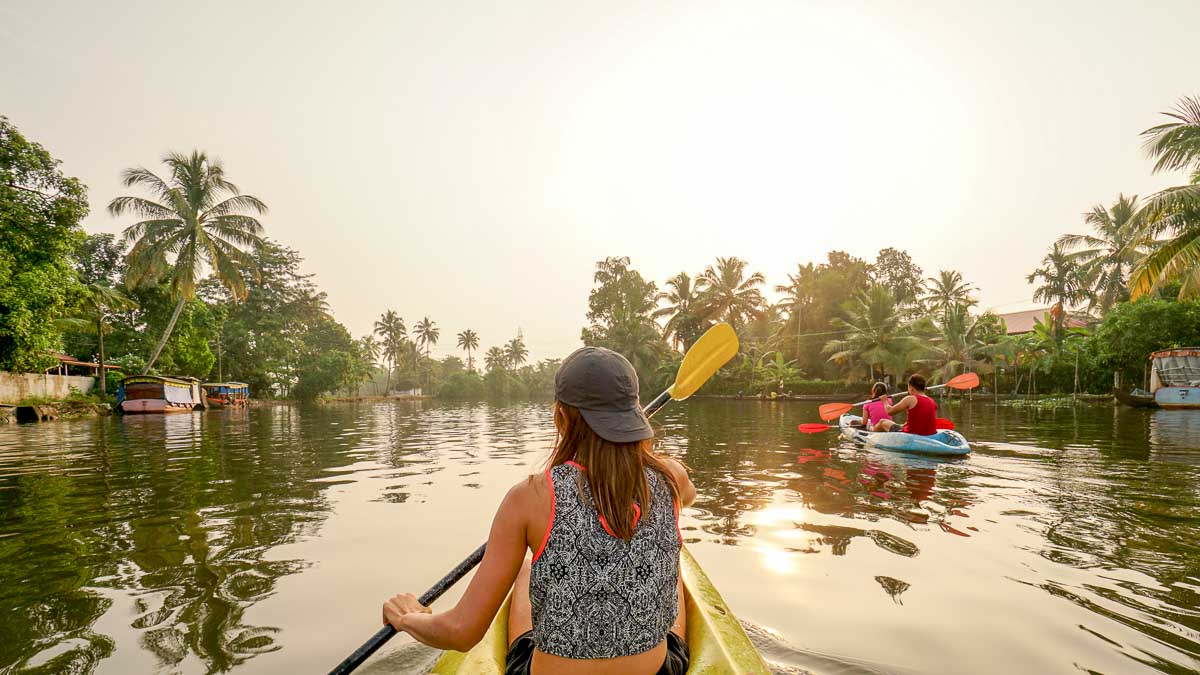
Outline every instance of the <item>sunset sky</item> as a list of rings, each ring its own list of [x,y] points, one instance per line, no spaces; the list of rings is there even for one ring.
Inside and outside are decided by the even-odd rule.
[[[130,222],[111,218],[103,207],[122,189],[118,172],[140,164],[156,170],[165,151],[201,149],[222,159],[236,184],[268,203],[267,235],[301,251],[339,320],[361,336],[384,309],[396,309],[411,325],[427,314],[442,328],[441,354],[454,353],[454,333],[473,327],[487,348],[523,331],[533,358],[561,356],[578,345],[595,261],[609,255],[629,255],[635,268],[659,283],[681,270],[697,273],[719,256],[743,256],[775,286],[800,264],[838,248],[869,260],[884,246],[907,249],[928,274],[956,268],[981,289],[982,306],[1008,311],[1031,307],[1027,276],[1060,233],[1083,230],[1081,212],[1125,192],[1143,195],[1183,180],[1179,175],[1152,175],[1138,137],[1183,95],[1200,94],[1200,3],[1190,0],[1148,2],[569,2],[515,3],[453,2],[101,3],[0,0],[0,112],[90,187],[89,232],[118,232]]]

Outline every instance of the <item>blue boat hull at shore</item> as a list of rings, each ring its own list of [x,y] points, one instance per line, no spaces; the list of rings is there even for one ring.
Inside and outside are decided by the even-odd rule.
[[[931,436],[923,436],[900,432],[869,432],[851,424],[860,420],[859,416],[846,414],[840,418],[839,425],[843,438],[863,443],[875,447],[890,450],[934,455],[953,456],[965,455],[971,452],[970,444],[961,434],[952,430],[944,430]]]
[[[1200,409],[1200,387],[1161,387],[1154,392],[1154,399],[1158,406],[1165,409]]]

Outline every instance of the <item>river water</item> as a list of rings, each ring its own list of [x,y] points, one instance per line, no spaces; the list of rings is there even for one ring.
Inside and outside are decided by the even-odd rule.
[[[687,543],[777,671],[830,673],[1195,672],[1200,664],[1200,412],[1134,410],[1097,404],[1045,410],[983,403],[943,403],[943,410],[976,445],[966,459],[939,460],[855,447],[828,433],[805,437],[795,425],[816,420],[816,403],[694,400],[668,407],[656,418],[662,449],[689,464],[699,497],[681,518]],[[421,592],[485,539],[493,511],[509,486],[540,467],[553,437],[549,406],[397,402],[274,407],[170,416],[117,417],[0,428],[0,672],[324,672],[377,630],[381,600],[396,591]],[[401,635],[361,672],[421,672],[437,655]],[[462,582],[436,605],[448,607],[466,585]]]

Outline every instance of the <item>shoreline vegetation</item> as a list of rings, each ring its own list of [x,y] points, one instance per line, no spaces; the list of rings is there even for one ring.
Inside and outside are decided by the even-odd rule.
[[[1141,133],[1155,172],[1183,173],[1183,182],[1144,199],[1121,194],[1082,213],[1083,231],[1056,238],[1037,268],[1025,275],[1035,300],[1051,307],[1027,333],[1011,334],[1000,315],[979,308],[978,290],[963,271],[945,268],[928,275],[906,251],[883,247],[872,261],[831,250],[822,262],[807,262],[773,285],[745,259],[722,256],[698,271],[682,271],[660,283],[642,276],[628,257],[610,256],[596,263],[581,344],[610,347],[631,359],[647,392],[664,388],[691,342],[717,321],[730,322],[742,341],[742,352],[707,385],[705,395],[727,397],[839,397],[867,390],[874,380],[900,383],[912,372],[922,372],[935,384],[967,370],[980,373],[986,389],[1005,396],[1101,395],[1144,382],[1149,352],[1196,343],[1200,328],[1200,98],[1184,97],[1160,124]],[[370,334],[355,339],[336,318],[299,252],[267,237],[258,218],[269,211],[266,202],[239,189],[220,161],[200,151],[166,154],[160,167],[129,167],[120,174],[128,194],[112,197],[107,210],[124,223],[123,235],[86,234],[80,224],[89,211],[85,185],[61,172],[59,160],[0,116],[0,199],[6,236],[0,238],[0,371],[45,372],[61,352],[118,366],[124,374],[148,373],[247,382],[255,400],[350,401],[435,397],[453,400],[520,399],[551,396],[559,358],[530,362],[524,336],[482,336],[469,326],[446,334],[433,317],[383,309]],[[96,404],[111,402],[118,378],[100,376]],[[432,358],[432,351],[444,338],[463,354]]]

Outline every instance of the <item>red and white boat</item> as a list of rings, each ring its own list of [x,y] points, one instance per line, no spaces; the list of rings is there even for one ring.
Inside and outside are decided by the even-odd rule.
[[[204,401],[198,379],[188,377],[171,377],[141,375],[124,378],[120,384],[118,394],[118,405],[121,411],[128,414],[161,414],[181,412],[190,412],[204,407]]]

